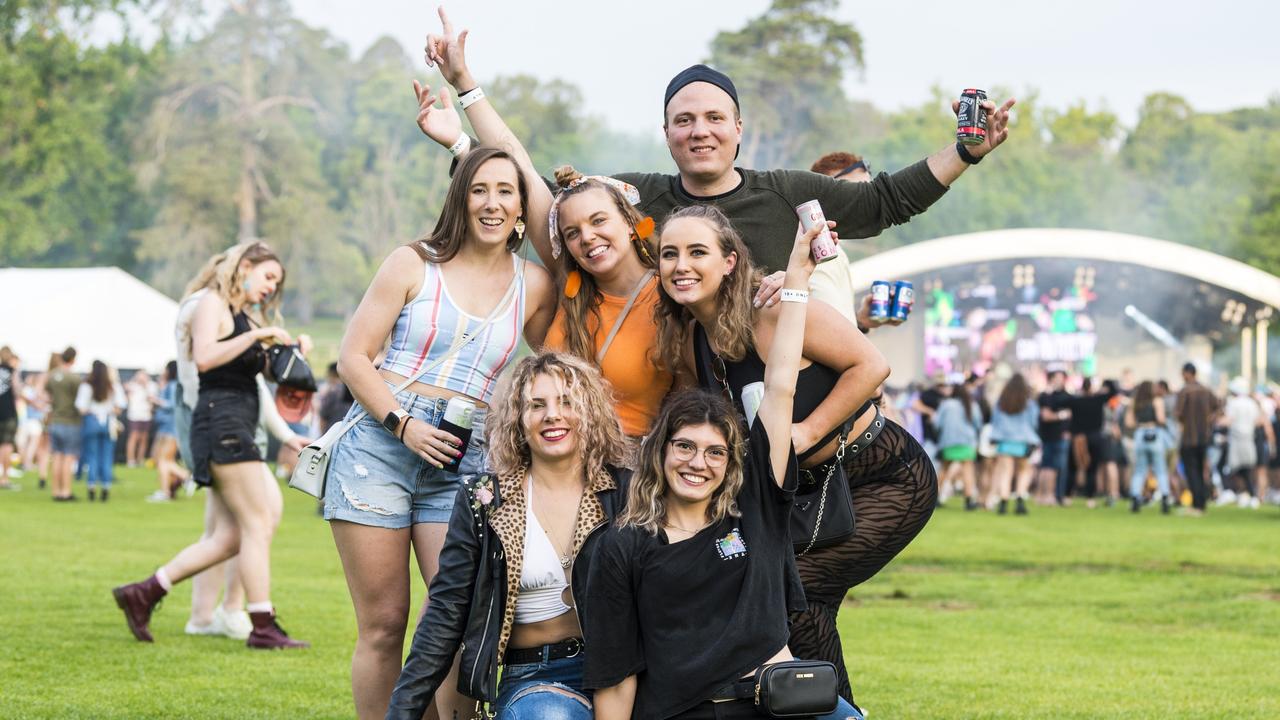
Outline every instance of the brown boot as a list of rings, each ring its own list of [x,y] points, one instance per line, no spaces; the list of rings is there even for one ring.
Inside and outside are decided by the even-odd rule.
[[[167,592],[161,585],[157,577],[153,575],[144,581],[113,588],[112,593],[118,605],[124,612],[130,630],[139,641],[153,642],[153,638],[148,628],[149,621],[153,611]]]
[[[273,612],[251,612],[249,614],[254,628],[245,642],[248,647],[258,649],[282,649],[305,648],[311,647],[308,642],[291,639],[279,625]]]

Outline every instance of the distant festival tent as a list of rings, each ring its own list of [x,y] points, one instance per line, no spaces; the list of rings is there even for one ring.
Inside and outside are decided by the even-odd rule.
[[[45,369],[51,352],[59,352],[69,345],[77,349],[76,369],[86,371],[94,360],[101,360],[118,369],[160,371],[175,355],[173,330],[178,307],[175,301],[117,267],[62,269],[26,268],[0,268],[0,345],[9,345],[20,357],[23,370]]]

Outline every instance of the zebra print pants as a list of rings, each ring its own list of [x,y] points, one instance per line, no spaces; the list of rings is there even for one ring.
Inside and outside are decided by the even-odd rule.
[[[931,517],[937,496],[937,476],[932,463],[917,441],[896,423],[886,420],[886,425],[871,445],[843,461],[850,485],[856,523],[854,535],[840,544],[812,551],[796,558],[808,605],[806,612],[791,614],[789,647],[795,657],[832,662],[837,668],[841,696],[853,703],[851,688],[836,623],[837,613],[848,591],[876,574],[914,539]]]

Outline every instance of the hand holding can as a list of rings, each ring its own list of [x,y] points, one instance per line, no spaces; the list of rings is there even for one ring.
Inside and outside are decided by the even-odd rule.
[[[820,204],[817,200],[811,200],[796,207],[796,212],[804,232],[809,232],[815,225],[820,225],[824,228],[811,243],[811,255],[815,263],[821,263],[837,258],[837,247]]]

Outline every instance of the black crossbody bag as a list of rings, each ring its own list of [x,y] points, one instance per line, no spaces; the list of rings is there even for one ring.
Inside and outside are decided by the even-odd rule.
[[[772,718],[789,718],[823,716],[835,711],[838,700],[837,680],[834,664],[822,661],[792,660],[777,663],[759,668],[755,674],[755,707],[758,714]]]
[[[801,471],[790,518],[790,531],[796,556],[803,555],[814,549],[819,549],[838,544],[854,534],[855,520],[850,489],[842,461],[846,450],[847,433],[842,429],[836,455],[826,463]]]

